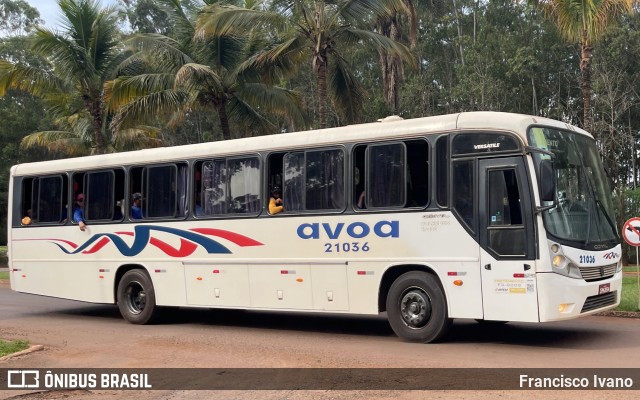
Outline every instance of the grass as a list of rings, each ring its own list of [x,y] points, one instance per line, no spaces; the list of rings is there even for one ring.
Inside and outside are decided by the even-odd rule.
[[[0,280],[9,280],[9,272],[0,272]]]
[[[638,306],[638,288],[637,277],[623,277],[622,292],[620,305],[615,309],[618,311],[639,311]]]
[[[8,265],[7,250],[7,246],[0,246],[0,267],[5,267]]]
[[[7,341],[0,339],[0,357],[20,351],[24,350],[29,348],[29,342],[25,340],[13,341]]]

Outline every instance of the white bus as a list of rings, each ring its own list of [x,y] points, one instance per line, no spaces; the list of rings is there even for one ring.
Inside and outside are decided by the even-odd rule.
[[[442,337],[454,318],[494,321],[542,322],[569,319],[617,307],[621,291],[621,248],[609,188],[594,140],[587,132],[567,124],[539,117],[491,112],[474,112],[407,120],[393,117],[374,123],[328,129],[18,165],[11,169],[8,239],[11,289],[20,292],[98,303],[117,304],[125,320],[141,325],[153,320],[161,306],[317,312],[377,315],[384,312],[397,335],[408,341],[432,342]],[[270,215],[269,195],[277,186],[282,192],[284,211]],[[76,208],[82,209],[87,227],[82,231],[72,216]],[[141,198],[137,212],[132,214],[133,197]]]

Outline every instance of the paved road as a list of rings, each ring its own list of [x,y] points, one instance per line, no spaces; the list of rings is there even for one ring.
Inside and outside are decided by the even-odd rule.
[[[483,326],[472,321],[456,321],[446,342],[428,345],[405,343],[395,337],[385,320],[381,318],[211,310],[175,309],[160,326],[135,326],[121,320],[116,306],[88,304],[10,292],[6,284],[0,284],[0,337],[7,339],[28,339],[31,343],[44,345],[46,350],[0,363],[0,368],[108,368],[182,367],[199,368],[454,368],[640,368],[640,319],[597,316],[549,324],[512,323],[498,327]],[[355,391],[224,391],[212,392],[215,398],[251,399],[318,398],[363,399],[367,398],[446,399],[462,398],[489,399],[498,397],[560,399],[577,396],[583,400],[609,398],[624,399],[639,398],[640,391],[607,392],[505,391],[423,392]],[[127,398],[148,399],[196,399],[204,394],[200,391],[145,391],[127,393]],[[64,398],[115,398],[113,392],[64,392]],[[62,398],[63,394],[32,394],[19,399]],[[0,392],[0,398],[12,398],[23,392]]]

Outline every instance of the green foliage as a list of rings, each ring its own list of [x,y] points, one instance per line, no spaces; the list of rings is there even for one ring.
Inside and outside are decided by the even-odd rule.
[[[385,36],[365,28],[368,18],[390,15],[393,11],[404,7],[403,3],[395,0],[343,0],[334,2],[314,1],[285,1],[273,1],[270,11],[213,4],[205,8],[198,21],[196,36],[209,39],[227,35],[241,36],[256,29],[266,37],[273,37],[275,42],[257,57],[258,62],[270,61],[283,65],[307,65],[313,72],[315,87],[314,113],[320,128],[328,126],[328,114],[335,112],[347,123],[358,122],[364,104],[365,92],[360,83],[355,68],[349,63],[350,57],[346,51],[356,44],[370,46],[398,56],[405,60],[413,60],[409,50],[403,45]],[[333,108],[328,108],[329,100]]]
[[[164,10],[161,4],[153,0],[120,0],[123,10],[121,14],[121,18],[126,20],[133,31],[141,33],[157,33],[165,35],[169,35],[172,29],[172,25],[168,15]]]
[[[4,267],[7,266],[8,261],[7,254],[7,247],[5,246],[0,246],[0,267]],[[8,279],[8,275],[7,278],[2,278],[4,279]]]
[[[175,26],[170,36],[154,34],[134,34],[126,42],[134,55],[119,67],[124,75],[107,84],[107,103],[117,114],[112,126],[115,130],[155,118],[159,115],[166,115],[165,124],[172,128],[196,122],[211,122],[204,115],[213,111],[218,115],[223,140],[232,138],[230,123],[234,125],[235,137],[250,136],[255,132],[274,133],[280,129],[265,116],[270,115],[300,127],[304,126],[306,120],[300,110],[298,95],[290,90],[272,84],[283,77],[286,67],[269,61],[259,62],[255,61],[256,54],[270,44],[261,36],[256,34],[250,29],[242,36],[223,35],[207,38],[195,35],[198,12],[189,1],[164,0],[163,5],[165,11]],[[199,139],[214,135],[198,134]]]
[[[29,5],[29,3],[23,0],[0,0],[0,37],[9,37],[20,36],[30,32],[42,21],[37,9]]]
[[[620,305],[615,310],[622,311],[628,311],[635,312],[640,311],[638,307],[638,302],[639,290],[638,284],[637,277],[633,276],[622,277],[623,279]]]
[[[0,338],[0,357],[4,356],[24,350],[29,348],[29,342],[25,340],[11,341],[7,341]]]

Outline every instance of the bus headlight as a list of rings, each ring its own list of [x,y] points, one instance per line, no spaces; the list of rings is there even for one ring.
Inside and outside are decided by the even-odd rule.
[[[557,268],[563,268],[566,262],[566,258],[562,255],[555,255],[553,259],[553,266]]]
[[[559,255],[554,257],[552,264],[554,272],[555,272],[568,277],[580,279],[582,276],[580,271],[578,267],[574,264],[570,262],[563,256]]]

